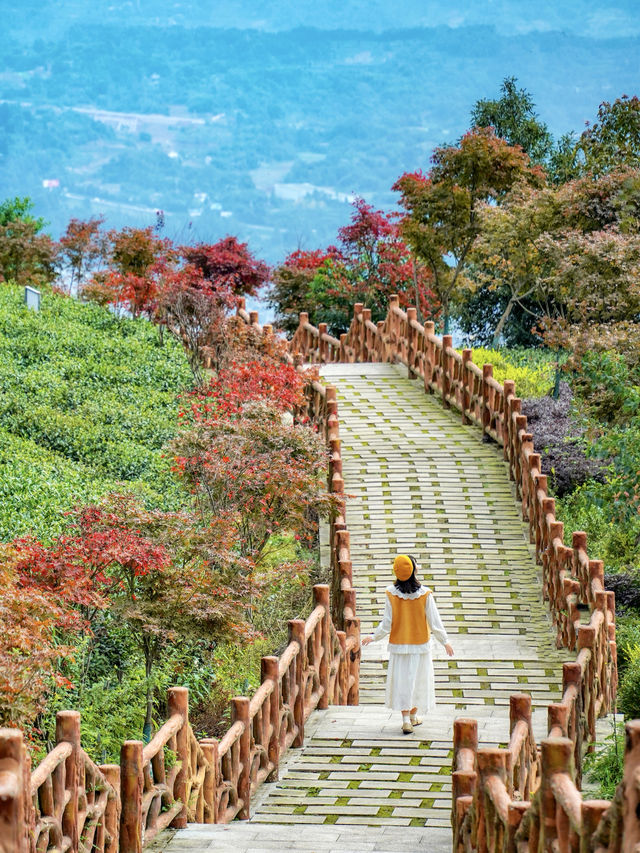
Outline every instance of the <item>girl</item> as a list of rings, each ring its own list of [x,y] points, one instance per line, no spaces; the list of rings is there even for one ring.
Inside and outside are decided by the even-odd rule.
[[[413,556],[401,554],[395,557],[393,568],[396,579],[395,583],[387,587],[384,617],[372,635],[361,640],[363,647],[389,634],[389,659],[387,677],[385,706],[402,712],[402,732],[409,735],[422,721],[417,715],[418,710],[429,712],[435,705],[435,690],[430,638],[431,634],[443,645],[448,656],[453,656],[454,652],[449,642],[434,600],[431,590],[421,585],[416,576],[417,564]]]

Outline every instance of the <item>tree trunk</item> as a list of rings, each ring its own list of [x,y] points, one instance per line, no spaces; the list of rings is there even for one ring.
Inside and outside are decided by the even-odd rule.
[[[499,347],[499,341],[506,323],[509,318],[515,304],[515,299],[511,297],[494,331],[492,342],[492,348],[495,349]]]
[[[555,363],[555,369],[554,386],[552,395],[555,400],[559,399],[560,388],[561,372],[561,368],[559,359],[557,359]]]
[[[424,320],[421,309],[419,289],[418,285],[416,265],[415,258],[412,258],[412,270],[413,280],[415,299],[415,304],[417,311],[417,319],[420,324],[424,324]]]
[[[144,640],[145,672],[147,684],[146,689],[146,703],[145,718],[143,728],[143,740],[146,744],[151,740],[153,712],[153,689],[152,676],[154,660],[154,645],[153,640],[146,638]]]

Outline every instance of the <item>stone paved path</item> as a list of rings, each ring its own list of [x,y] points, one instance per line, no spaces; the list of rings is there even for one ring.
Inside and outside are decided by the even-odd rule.
[[[251,821],[223,827],[191,827],[176,834],[165,847],[168,853],[210,851],[253,853],[269,850],[328,851],[450,851],[450,774],[453,719],[457,716],[478,717],[480,741],[485,745],[504,744],[508,734],[508,696],[519,690],[531,693],[534,704],[534,729],[537,740],[546,734],[546,703],[560,699],[561,664],[566,654],[555,649],[551,627],[540,597],[538,575],[500,453],[495,445],[484,444],[475,428],[461,426],[459,416],[446,410],[390,365],[330,365],[322,373],[338,390],[345,486],[350,497],[347,512],[358,606],[363,632],[368,634],[380,619],[395,552],[414,553],[423,567],[423,580],[432,588],[456,655],[448,660],[438,645],[435,655],[437,710],[410,736],[401,735],[398,717],[382,707],[387,654],[385,641],[363,649],[359,708],[332,707],[311,716],[304,749],[291,751],[277,783],[264,785],[253,804]]]

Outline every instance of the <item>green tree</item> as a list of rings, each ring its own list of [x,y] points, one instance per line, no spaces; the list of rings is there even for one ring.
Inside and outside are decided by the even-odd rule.
[[[51,282],[55,276],[56,248],[50,237],[40,233],[45,224],[43,218],[35,218],[30,214],[34,203],[27,197],[16,197],[0,203],[0,281],[12,280],[20,284],[34,283],[38,284]]]
[[[550,153],[546,167],[547,174],[550,181],[555,184],[563,184],[578,177],[582,174],[583,168],[578,149],[578,140],[575,133],[571,131],[562,135],[558,140]]]
[[[472,127],[493,127],[497,136],[505,140],[511,145],[519,145],[528,155],[533,163],[544,164],[553,150],[553,139],[547,127],[537,116],[533,99],[526,89],[517,87],[517,77],[505,77],[500,88],[501,96],[497,99],[481,99],[476,102],[471,112]]]
[[[599,107],[597,121],[583,132],[577,144],[577,150],[580,156],[584,158],[584,170],[597,176],[609,172],[622,166],[640,168],[640,99],[636,96],[630,97],[623,95],[612,103],[604,102]]]
[[[633,321],[636,309],[634,300],[640,201],[640,171],[624,168],[597,178],[587,175],[558,186],[532,187],[522,183],[515,186],[498,206],[486,204],[479,209],[481,231],[471,254],[474,278],[491,298],[487,304],[475,304],[473,321],[480,329],[492,327],[494,347],[502,339],[514,337],[509,325],[539,327],[544,318],[547,328],[563,326],[563,345],[568,343],[565,325],[580,323],[586,332],[597,324]],[[467,329],[471,325],[470,318],[465,315]]]
[[[0,204],[0,226],[6,226],[17,221],[26,222],[34,227],[34,233],[39,233],[47,224],[44,219],[40,217],[36,218],[31,215],[34,205],[32,201],[29,197],[16,197],[7,199]]]
[[[311,288],[313,280],[326,265],[335,259],[337,251],[312,250],[314,251],[296,250],[288,255],[282,264],[276,267],[272,274],[272,282],[268,295],[268,303],[275,311],[276,326],[292,336],[299,326],[299,312],[311,310],[314,306]],[[316,320],[314,311],[312,319]]]
[[[553,189],[532,187],[525,184],[517,184],[500,206],[486,204],[479,210],[481,232],[473,248],[474,277],[488,293],[499,296],[498,305],[492,305],[491,315],[486,315],[484,305],[475,306],[486,320],[486,325],[492,324],[491,345],[496,348],[504,338],[508,322],[517,316],[522,326],[532,328],[542,313],[551,313],[552,308],[541,288],[541,279],[544,263],[537,241],[541,234],[553,227],[558,203]]]
[[[448,332],[452,306],[475,288],[475,283],[468,276],[472,248],[481,231],[480,209],[484,203],[498,204],[517,182],[540,186],[544,183],[544,173],[540,167],[531,165],[527,153],[497,137],[492,128],[474,128],[463,136],[458,145],[436,149],[432,157],[433,166],[427,176],[419,172],[401,176],[393,188],[401,193],[400,202],[406,212],[401,222],[401,229],[404,239],[432,272],[431,288],[442,307],[444,330]]]

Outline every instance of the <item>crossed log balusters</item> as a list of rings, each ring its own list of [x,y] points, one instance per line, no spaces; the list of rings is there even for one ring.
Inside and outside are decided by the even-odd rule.
[[[518,789],[513,769],[518,727],[524,732],[526,713],[519,717],[514,728],[512,702],[512,735],[508,749],[478,749],[476,723],[472,720],[456,720],[454,724],[454,745],[452,823],[454,838],[453,853],[607,853],[633,853],[640,842],[640,720],[627,723],[623,778],[612,801],[598,800],[583,800],[576,779],[573,740],[558,734],[552,734],[541,742],[539,754],[539,778],[530,791]],[[533,764],[527,759],[520,761],[520,768],[531,772]],[[532,749],[531,757],[538,754]]]

